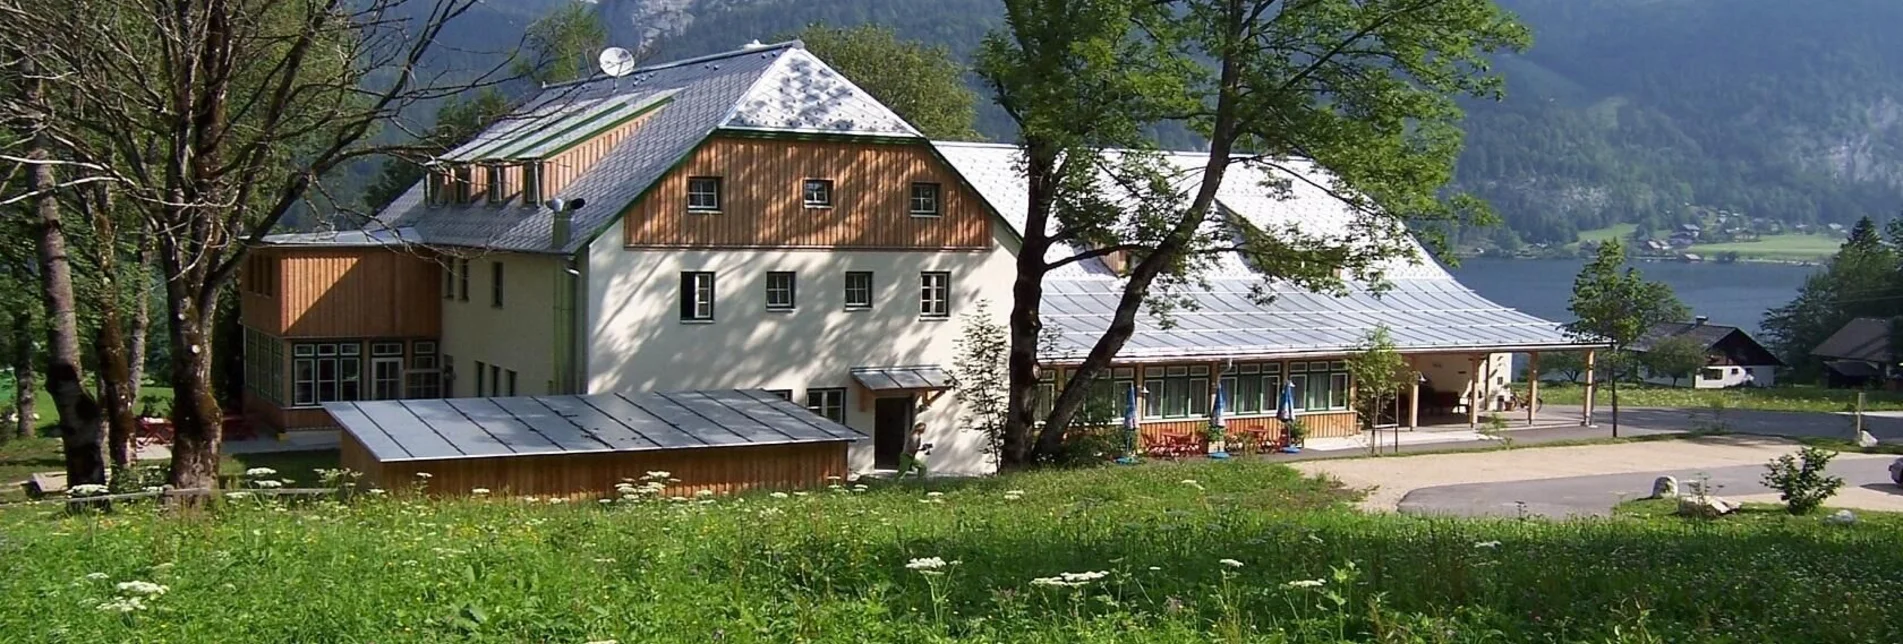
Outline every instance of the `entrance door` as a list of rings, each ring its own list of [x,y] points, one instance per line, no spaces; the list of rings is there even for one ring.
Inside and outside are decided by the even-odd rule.
[[[403,387],[402,366],[402,358],[373,358],[371,363],[372,369],[372,398],[376,400],[393,400],[402,398]]]
[[[898,468],[912,422],[914,404],[912,396],[875,399],[874,456],[874,468],[888,470]]]

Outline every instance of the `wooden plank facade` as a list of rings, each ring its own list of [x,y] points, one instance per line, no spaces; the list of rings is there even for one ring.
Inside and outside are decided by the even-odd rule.
[[[966,189],[959,178],[924,142],[888,143],[750,138],[718,135],[708,140],[678,167],[653,185],[625,214],[625,245],[638,248],[828,248],[918,250],[983,250],[992,245],[991,220],[981,198]],[[686,202],[690,177],[719,178],[719,209],[715,212],[690,211]],[[936,185],[938,215],[912,215],[913,184]],[[810,179],[831,181],[830,207],[808,207],[803,200],[803,183]]]
[[[248,286],[243,289],[241,319],[245,327],[280,338],[391,337],[436,337],[441,333],[440,266],[432,259],[403,249],[361,248],[286,247],[253,251],[258,256],[246,265],[245,284],[271,284],[272,291],[254,291]]]
[[[497,495],[600,497],[613,495],[616,484],[626,479],[638,479],[649,471],[667,471],[681,482],[669,486],[667,495],[691,496],[703,490],[721,495],[759,489],[815,488],[847,476],[847,442],[679,449],[671,450],[540,455],[379,463],[349,432],[342,433],[341,467],[364,473],[362,484],[394,489],[414,486],[419,472],[429,473],[428,490],[444,494],[466,494],[473,488],[487,488]]]

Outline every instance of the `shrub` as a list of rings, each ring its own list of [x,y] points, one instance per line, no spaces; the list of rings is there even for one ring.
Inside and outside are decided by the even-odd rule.
[[[1797,515],[1807,514],[1821,506],[1824,501],[1834,495],[1844,483],[1842,478],[1824,475],[1827,464],[1836,456],[1837,452],[1807,446],[1801,449],[1795,457],[1789,454],[1781,456],[1767,464],[1767,471],[1761,481],[1768,487],[1778,490],[1790,514]]]
[[[1091,425],[1087,426],[1075,426],[1066,435],[1060,451],[1049,456],[1047,463],[1059,467],[1085,467],[1103,464],[1123,454],[1124,446],[1120,427],[1109,425]]]

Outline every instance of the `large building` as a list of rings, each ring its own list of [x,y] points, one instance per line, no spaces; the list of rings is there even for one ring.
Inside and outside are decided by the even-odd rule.
[[[925,423],[935,472],[974,473],[992,470],[979,436],[961,429],[949,371],[964,316],[984,300],[1000,322],[1008,307],[1025,200],[1012,146],[932,142],[795,42],[654,66],[627,75],[551,87],[508,119],[442,157],[432,173],[361,230],[278,235],[253,255],[242,277],[249,413],[279,431],[336,426],[322,404],[374,400],[764,389],[864,433],[849,457],[854,470],[893,468],[911,425]],[[1356,433],[1344,358],[1376,327],[1386,327],[1426,381],[1384,421],[1409,426],[1437,399],[1491,402],[1510,380],[1510,353],[1579,349],[1553,323],[1494,304],[1460,285],[1430,258],[1394,265],[1386,293],[1352,282],[1346,294],[1318,294],[1266,282],[1238,257],[1217,260],[1203,286],[1180,293],[1199,305],[1173,312],[1167,325],[1146,314],[1111,373],[1110,384],[1144,390],[1144,432],[1161,436],[1205,423],[1217,382],[1236,397],[1227,404],[1233,427],[1273,426],[1276,393],[1291,382],[1311,437]],[[1055,336],[1046,356],[1055,384],[1106,324],[1121,285],[1114,260],[1070,264],[1048,282],[1043,311]],[[1240,169],[1222,187],[1215,225],[1346,229],[1349,209],[1305,181],[1283,196],[1266,187],[1269,170]]]

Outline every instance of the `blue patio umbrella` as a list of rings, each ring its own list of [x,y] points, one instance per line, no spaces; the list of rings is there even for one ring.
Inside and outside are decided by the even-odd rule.
[[[1294,420],[1295,396],[1295,383],[1289,382],[1285,386],[1279,398],[1276,417],[1283,422],[1289,422]]]

